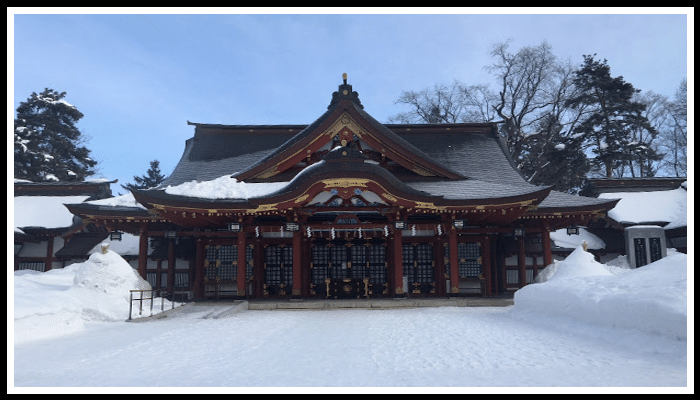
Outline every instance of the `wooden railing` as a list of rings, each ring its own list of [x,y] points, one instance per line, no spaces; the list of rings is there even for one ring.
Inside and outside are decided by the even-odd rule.
[[[160,299],[160,311],[161,313],[165,311],[165,301],[169,296],[171,304],[171,309],[176,308],[176,296],[180,299],[179,307],[184,304],[188,297],[188,291],[173,291],[168,293],[166,289],[149,289],[147,290],[130,290],[130,296],[129,315],[128,320],[132,320],[133,310],[133,305],[135,301],[139,303],[138,312],[139,316],[143,315],[143,305],[144,301],[149,302],[150,300],[150,316],[154,315],[153,311],[154,301],[156,299]],[[135,293],[139,294],[139,298],[134,298]],[[143,296],[148,293],[147,297]],[[156,309],[156,314],[159,313]]]

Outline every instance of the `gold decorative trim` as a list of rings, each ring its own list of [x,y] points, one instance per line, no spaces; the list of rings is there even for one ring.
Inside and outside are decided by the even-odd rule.
[[[351,178],[352,179],[346,178],[339,178],[335,179],[327,179],[320,181],[325,184],[325,188],[332,187],[340,187],[344,188],[360,186],[358,187],[366,187],[366,184],[371,180],[367,179]]]
[[[294,203],[297,204],[304,201],[305,200],[309,197],[309,194],[305,194],[295,199]]]

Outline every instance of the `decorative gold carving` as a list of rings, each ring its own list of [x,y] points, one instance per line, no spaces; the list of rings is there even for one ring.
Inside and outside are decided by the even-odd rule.
[[[366,185],[369,181],[369,179],[351,178],[338,178],[334,179],[327,179],[320,181],[325,184],[325,188],[332,187],[340,187],[344,188],[353,187],[366,187]]]
[[[397,198],[392,195],[388,193],[383,193],[382,196],[383,197],[388,200],[395,203],[396,201],[397,203]]]
[[[426,169],[417,165],[414,165],[413,168],[413,172],[414,172],[422,176],[434,176],[436,175]]]
[[[254,213],[265,212],[269,211],[276,210],[279,203],[273,203],[271,204],[265,204],[257,206],[257,208],[253,209],[247,209],[246,212],[249,213]]]
[[[296,204],[297,204],[304,201],[305,200],[309,197],[309,194],[305,194],[297,198],[294,202]]]

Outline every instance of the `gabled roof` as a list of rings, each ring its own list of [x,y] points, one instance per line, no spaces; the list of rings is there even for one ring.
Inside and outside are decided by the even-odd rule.
[[[381,124],[367,113],[350,85],[344,82],[333,95],[328,109],[310,125],[223,125],[188,123],[195,126],[195,136],[187,141],[183,155],[175,169],[159,188],[133,192],[135,199],[162,219],[184,225],[222,224],[241,214],[251,215],[283,213],[302,207],[313,207],[315,196],[343,196],[344,201],[351,200],[352,192],[371,192],[387,206],[400,207],[419,212],[469,212],[476,221],[504,223],[520,217],[555,218],[565,215],[580,217],[602,213],[614,206],[617,200],[587,198],[551,191],[550,187],[537,186],[526,181],[514,165],[494,123],[430,124]],[[268,185],[265,190],[257,190],[250,194],[236,185]],[[207,185],[213,195],[206,195],[202,185]]]
[[[344,145],[354,140],[361,140],[367,143],[378,152],[407,169],[423,176],[435,176],[453,180],[465,179],[465,177],[440,163],[391,131],[364,111],[356,92],[352,92],[352,86],[345,83],[333,94],[332,101],[327,111],[314,122],[247,169],[235,174],[235,178],[242,181],[253,179],[266,179],[272,177],[297,164],[304,161],[307,157],[335,139]]]

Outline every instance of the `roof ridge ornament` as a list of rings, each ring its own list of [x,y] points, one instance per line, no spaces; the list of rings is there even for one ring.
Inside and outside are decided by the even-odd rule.
[[[327,109],[329,109],[336,105],[336,104],[342,100],[350,100],[362,109],[364,109],[359,99],[359,96],[357,92],[352,90],[352,85],[347,84],[347,73],[342,73],[343,80],[343,84],[339,86],[338,91],[333,93],[331,102]]]

